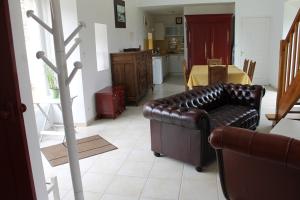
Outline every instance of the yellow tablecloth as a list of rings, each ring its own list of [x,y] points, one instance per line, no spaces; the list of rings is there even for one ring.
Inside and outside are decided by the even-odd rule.
[[[208,65],[194,65],[192,68],[189,78],[188,82],[188,86],[191,90],[193,86],[204,86],[208,85]],[[228,81],[229,83],[244,84],[251,84],[251,80],[250,80],[248,75],[234,65],[228,65]]]

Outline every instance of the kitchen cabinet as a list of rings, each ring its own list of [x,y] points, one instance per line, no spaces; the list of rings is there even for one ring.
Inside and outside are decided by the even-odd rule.
[[[169,54],[168,63],[168,72],[172,74],[180,74],[184,73],[182,71],[182,66],[184,59],[184,55],[182,54]]]
[[[155,23],[154,26],[154,39],[157,40],[164,40],[165,38],[165,27],[163,23]]]
[[[232,54],[231,50],[232,48],[232,24],[233,18],[232,14],[220,14],[216,15],[186,15],[187,25],[187,36],[188,56],[188,60],[189,68],[193,65],[202,65],[207,64],[207,59],[214,58],[221,58],[224,65],[225,64],[231,64],[231,60]]]

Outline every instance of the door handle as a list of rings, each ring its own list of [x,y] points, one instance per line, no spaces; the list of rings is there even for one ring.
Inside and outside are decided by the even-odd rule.
[[[10,120],[8,119],[12,117],[16,114],[14,113],[18,113],[12,108],[14,107],[10,104],[6,104],[8,105],[4,106],[4,109],[2,106],[2,109],[0,111],[0,120]],[[22,103],[19,108],[19,109],[22,113],[26,112],[27,108],[27,106],[26,105]]]
[[[22,103],[20,107],[20,111],[23,113],[26,112],[27,108],[27,106],[26,105]]]

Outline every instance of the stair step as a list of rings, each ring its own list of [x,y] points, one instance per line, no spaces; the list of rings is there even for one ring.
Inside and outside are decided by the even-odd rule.
[[[275,121],[276,119],[276,114],[265,114],[266,118],[270,121]]]
[[[300,111],[294,110],[292,110],[287,113],[291,114],[300,114]]]
[[[300,119],[288,118],[292,120],[300,121]]]
[[[295,113],[291,112],[293,113],[288,113],[286,116],[286,118],[291,118],[289,117],[298,118],[300,119],[300,113],[294,112]]]

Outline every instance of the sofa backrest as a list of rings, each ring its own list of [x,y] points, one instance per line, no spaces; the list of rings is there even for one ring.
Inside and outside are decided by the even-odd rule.
[[[256,109],[260,113],[261,100],[265,93],[265,89],[259,85],[248,85],[219,83],[211,86],[203,87],[191,90],[184,92],[171,96],[156,100],[154,100],[161,104],[166,104],[170,106],[173,106],[185,108],[194,108],[203,109],[208,112],[216,108],[227,104],[247,106]]]
[[[226,91],[227,101],[229,104],[236,105],[241,105],[250,107],[255,109],[260,113],[261,100],[265,93],[265,88],[259,85],[248,85],[234,84],[228,83],[230,84],[223,84],[224,90]]]
[[[175,95],[161,99],[155,101],[157,101],[162,104],[174,105],[185,108],[194,108],[203,109],[207,111],[209,111],[217,107],[219,107],[228,103],[228,95],[224,88],[223,84],[217,84],[215,85],[198,89],[191,90]]]

